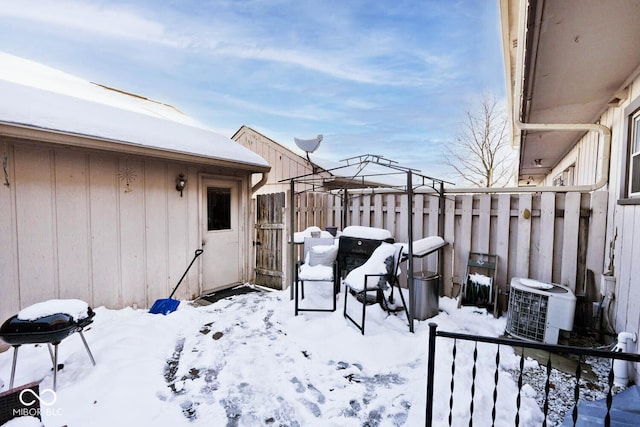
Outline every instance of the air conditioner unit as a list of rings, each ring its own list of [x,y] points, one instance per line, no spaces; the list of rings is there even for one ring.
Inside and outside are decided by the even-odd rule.
[[[571,331],[573,327],[576,299],[574,293],[567,287],[562,285],[542,282],[525,278],[512,278],[510,285],[507,327],[507,332],[511,335],[519,338],[551,344],[557,344],[560,330]]]

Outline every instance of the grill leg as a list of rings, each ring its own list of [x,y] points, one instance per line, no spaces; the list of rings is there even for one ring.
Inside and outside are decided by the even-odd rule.
[[[51,343],[47,343],[47,345],[49,352],[53,367],[55,368],[57,366],[55,360],[54,361],[54,356],[52,348]]]
[[[80,329],[79,333],[80,335],[86,350],[93,365],[94,367],[96,364],[96,363],[85,338],[82,331]]]
[[[9,389],[12,389],[14,384],[15,375],[15,371],[17,359],[17,355],[19,347],[20,346],[14,346],[13,359],[11,372]]]
[[[57,382],[58,362],[57,364],[58,356],[58,344],[60,343],[55,343],[54,346],[54,368],[53,387],[53,391],[55,392],[57,388]]]

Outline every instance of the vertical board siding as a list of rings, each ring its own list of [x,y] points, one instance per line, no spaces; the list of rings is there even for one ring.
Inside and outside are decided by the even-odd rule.
[[[29,288],[21,287],[20,292],[21,306],[28,305],[47,299],[58,297],[58,277],[55,236],[55,219],[53,153],[48,150],[29,147],[15,147],[15,175],[18,247],[17,248],[19,267],[19,283],[32,283]]]
[[[168,245],[167,201],[169,195],[168,188],[166,165],[160,162],[149,162],[144,172],[145,191],[144,195],[145,215],[145,241],[146,255],[145,287],[149,300],[154,301],[162,298],[166,298],[169,294],[168,272],[166,260],[167,256],[166,249]]]
[[[471,250],[493,253],[499,257],[495,284],[503,293],[507,292],[510,279],[516,276],[528,277],[549,282],[562,280],[572,288],[581,283],[577,273],[591,269],[597,277],[602,273],[604,257],[604,238],[608,197],[606,192],[591,194],[570,193],[514,194],[445,194],[444,201],[443,238],[450,244],[443,250],[444,264],[444,295],[456,296],[465,274],[468,255]],[[366,218],[371,226],[389,229],[397,242],[406,241],[409,216],[408,198],[403,194],[359,194],[349,201],[349,221]],[[438,198],[428,194],[414,194],[413,221],[414,239],[438,234],[439,214]],[[416,270],[437,268],[437,256],[414,264]],[[587,250],[579,249],[583,240],[589,245]],[[589,211],[589,217],[580,219],[581,212]],[[314,224],[302,223],[296,231]],[[506,298],[502,298],[501,305],[506,305]],[[334,197],[324,193],[323,198]]]
[[[36,143],[25,144],[11,140],[0,145],[7,154],[9,185],[0,188],[0,230],[6,237],[0,247],[0,287],[3,302],[0,306],[0,316],[6,319],[25,306],[51,298],[77,298],[85,300],[91,305],[115,308],[135,304],[141,308],[148,307],[158,298],[166,298],[179,280],[200,244],[199,173],[221,174],[221,168],[190,165],[183,163],[85,150],[47,147]],[[193,298],[200,290],[199,267],[195,263],[176,294],[177,298]],[[183,172],[189,180],[182,198],[175,188],[176,175]],[[247,214],[245,205],[238,214],[243,236],[249,236],[245,222]]]
[[[119,162],[120,189],[119,193],[120,243],[122,284],[138,284],[134,286],[122,286],[122,304],[127,306],[134,304],[144,307],[146,300],[146,293],[144,287],[139,285],[145,283],[145,266],[146,260],[145,256],[144,233],[139,232],[145,227],[144,214],[144,171],[142,162],[124,158]],[[131,174],[133,179],[128,185],[122,177],[126,174]]]
[[[15,155],[13,145],[2,143],[3,157],[6,156],[7,160],[7,181],[2,176],[3,184],[0,188],[0,234],[2,237],[2,247],[9,247],[14,248],[17,246],[16,207],[15,186],[16,188],[15,173]],[[17,251],[8,251],[8,253],[2,252],[2,256],[0,256],[0,273],[1,305],[4,315],[1,319],[5,319],[10,315],[17,312],[20,308],[20,295],[18,271],[18,256]]]
[[[618,231],[618,238],[621,250],[616,252],[616,257],[620,260],[615,266],[620,270],[617,274],[618,278],[615,293],[616,297],[615,300],[616,308],[615,313],[616,317],[614,326],[616,330],[624,330],[627,324],[627,305],[630,299],[633,288],[632,284],[633,278],[631,270],[633,264],[638,261],[633,256],[633,250],[636,245],[636,239],[634,238],[635,214],[637,209],[635,206],[622,209],[622,217],[621,226]]]
[[[55,184],[56,212],[55,217],[57,234],[58,271],[59,277],[64,278],[64,282],[60,285],[59,298],[77,298],[87,301],[91,300],[90,282],[86,279],[90,276],[90,246],[88,215],[87,157],[84,153],[72,152],[61,152],[55,154]]]
[[[118,166],[117,157],[92,155],[89,160],[89,176],[90,188],[102,189],[98,191],[91,191],[90,194],[91,252],[92,275],[90,281],[92,285],[94,300],[110,308],[120,307],[121,299],[121,284],[120,269],[118,205]]]

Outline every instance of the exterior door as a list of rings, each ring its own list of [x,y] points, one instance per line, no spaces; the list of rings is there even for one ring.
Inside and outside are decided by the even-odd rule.
[[[232,181],[202,178],[202,247],[204,251],[202,257],[203,291],[212,291],[222,289],[242,281],[242,264],[239,214],[240,210],[239,181]]]

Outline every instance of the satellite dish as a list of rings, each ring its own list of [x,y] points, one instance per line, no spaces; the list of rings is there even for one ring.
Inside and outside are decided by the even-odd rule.
[[[308,154],[314,152],[318,148],[320,144],[323,139],[323,135],[319,134],[316,138],[312,139],[300,139],[294,137],[294,141],[297,146]]]

